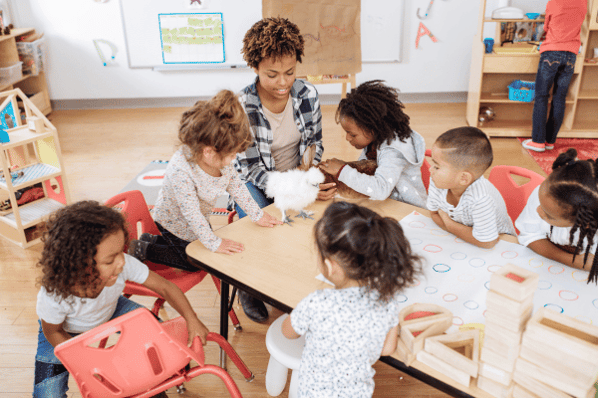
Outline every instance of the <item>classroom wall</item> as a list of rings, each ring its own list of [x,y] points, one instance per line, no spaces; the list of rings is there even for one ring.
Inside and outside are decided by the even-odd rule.
[[[158,72],[147,69],[128,69],[126,51],[118,0],[109,0],[103,3],[90,0],[10,0],[16,27],[34,27],[46,35],[49,50],[47,66],[48,86],[52,100],[156,99],[178,97],[208,97],[224,87],[238,91],[252,81],[255,76],[251,70],[205,70]],[[462,98],[468,87],[471,42],[478,25],[479,0],[449,0],[435,1],[429,17],[422,21],[439,42],[434,43],[425,35],[420,40],[419,50],[414,47],[420,20],[416,16],[417,8],[423,14],[430,0],[386,0],[390,2],[404,1],[405,15],[403,38],[403,63],[363,64],[363,71],[357,75],[358,83],[372,79],[383,79],[406,94],[452,93]],[[117,49],[114,65],[103,66],[93,44],[94,39],[107,40],[115,45]],[[546,0],[530,1],[523,1],[522,7],[534,11],[543,11]],[[335,94],[341,92],[338,85],[317,86],[320,94]],[[108,47],[103,47],[105,54],[110,54]],[[534,8],[535,3],[542,4]]]

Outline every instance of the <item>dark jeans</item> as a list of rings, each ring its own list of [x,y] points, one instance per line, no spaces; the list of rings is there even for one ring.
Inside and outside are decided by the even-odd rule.
[[[533,119],[532,138],[533,142],[553,144],[556,140],[558,133],[563,121],[565,110],[565,103],[569,85],[574,71],[574,67],[576,60],[576,54],[565,51],[546,51],[541,54],[535,82],[535,99],[533,111]],[[548,103],[551,87],[553,96],[547,121]]]
[[[251,182],[247,182],[246,185],[251,195],[261,209],[273,203],[273,199],[267,197],[264,191],[257,187]],[[240,207],[235,201],[234,207],[240,220],[247,215]]]
[[[185,249],[190,242],[179,238],[163,227],[159,223],[156,224],[162,235],[158,236],[156,243],[149,245],[146,254],[146,259],[152,262],[191,272],[197,272],[202,270],[196,267],[195,267],[188,262]]]

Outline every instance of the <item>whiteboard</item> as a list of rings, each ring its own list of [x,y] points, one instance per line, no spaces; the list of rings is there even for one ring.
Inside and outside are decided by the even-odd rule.
[[[248,29],[256,22],[262,18],[262,9],[261,0],[200,0],[202,6],[197,6],[195,0],[120,0],[121,13],[129,68],[183,69],[247,67],[241,53],[243,37]],[[165,62],[160,24],[160,14],[194,14],[221,13],[223,28],[223,60],[204,62],[200,60],[193,62]],[[363,0],[361,7],[361,32],[362,62],[400,62],[402,37],[404,0]]]

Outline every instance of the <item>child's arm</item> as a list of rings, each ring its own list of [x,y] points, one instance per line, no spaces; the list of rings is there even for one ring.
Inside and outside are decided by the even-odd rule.
[[[432,220],[442,229],[446,231],[448,231],[446,226],[442,218],[440,217],[439,212],[440,211],[432,211],[430,212]]]
[[[285,337],[289,339],[296,339],[300,337],[301,335],[296,333],[292,326],[291,321],[291,316],[289,315],[288,317],[284,319],[282,326],[282,332]]]
[[[573,260],[573,254],[563,250],[549,240],[547,239],[540,239],[528,244],[528,247],[535,252],[552,260],[554,260],[571,267],[583,270],[589,271],[592,266],[594,258],[593,254],[588,254],[588,259],[584,265],[583,261],[586,254],[582,252],[575,256],[575,260]]]
[[[42,318],[41,322],[42,330],[47,341],[54,347],[71,338],[72,336],[63,329],[63,323],[59,324],[52,324],[45,322]]]
[[[162,297],[180,314],[185,318],[187,324],[188,334],[188,346],[190,346],[195,336],[199,337],[204,346],[207,341],[208,328],[200,321],[191,306],[188,300],[181,290],[173,283],[169,281],[152,271],[149,271],[148,277],[142,285],[157,293]]]
[[[481,248],[485,248],[489,249],[494,247],[499,240],[498,237],[491,241],[486,242],[482,242],[476,239],[473,235],[473,227],[469,227],[455,221],[450,218],[446,212],[439,210],[438,214],[445,226],[447,231],[455,235],[459,238],[469,243]]]
[[[385,356],[393,354],[396,350],[398,342],[399,325],[398,324],[390,330],[387,335],[382,349],[381,356]]]

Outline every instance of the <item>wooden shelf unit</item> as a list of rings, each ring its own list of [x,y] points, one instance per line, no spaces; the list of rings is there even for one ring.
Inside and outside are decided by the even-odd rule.
[[[10,209],[0,211],[0,235],[23,248],[36,244],[40,241],[40,234],[37,228],[53,212],[70,202],[70,195],[64,171],[57,130],[19,87],[11,90],[0,93],[0,109],[14,128],[3,128],[8,134],[10,142],[0,143],[0,201],[9,199]],[[18,205],[18,190],[40,185],[43,190],[43,197],[30,202]],[[18,102],[22,105],[26,121],[31,121],[35,118],[43,123],[38,124],[38,131],[31,130],[29,123],[21,121],[21,110]],[[26,191],[21,195],[27,195]]]
[[[43,71],[36,75],[25,75],[20,79],[14,82],[7,84],[0,84],[0,92],[17,88],[21,89],[44,115],[48,115],[52,110],[45,75]],[[10,35],[4,35],[0,36],[0,68],[8,67],[19,63],[19,56],[16,44],[19,38],[36,33],[34,28],[18,28],[12,30]]]
[[[487,0],[482,0],[480,4],[478,29],[473,41],[469,88],[466,115],[467,123],[471,126],[479,127],[490,136],[506,136],[527,137],[531,136],[532,124],[533,102],[512,101],[508,99],[508,86],[513,80],[535,81],[540,55],[539,53],[530,53],[486,54],[483,42],[484,25],[488,23],[515,22],[543,22],[543,19],[529,20],[496,20],[485,17]],[[583,61],[593,57],[593,49],[598,47],[598,0],[588,0],[588,12],[581,31],[582,53],[578,54],[573,75],[567,96],[565,116],[559,137],[579,137],[583,138],[598,137],[598,72],[598,64]],[[479,111],[482,106],[492,107],[496,115],[494,120],[481,124],[478,120]],[[495,37],[495,46],[500,44],[500,40]]]

